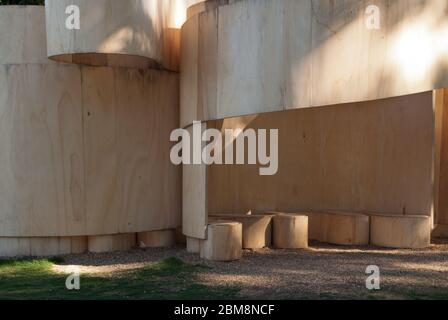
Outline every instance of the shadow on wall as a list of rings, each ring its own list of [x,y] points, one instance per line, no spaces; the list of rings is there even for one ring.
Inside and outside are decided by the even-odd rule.
[[[324,107],[293,110],[209,122],[208,126],[223,131],[227,128],[279,129],[279,170],[275,176],[259,176],[259,165],[213,165],[208,168],[208,206],[210,214],[229,213],[243,214],[249,211],[258,212],[276,211],[295,212],[299,210],[405,214],[430,214],[432,206],[433,182],[432,176],[434,125],[431,92],[375,101]]]
[[[309,102],[302,105],[318,106],[339,103],[370,100],[430,90],[444,85],[443,72],[448,66],[445,58],[448,53],[448,2],[442,0],[420,1],[391,1],[387,0],[367,1],[344,1],[310,0],[310,7],[313,27],[308,31],[310,35],[310,50],[298,61],[292,61],[289,77],[292,83],[307,83],[311,77],[312,86],[309,90]],[[380,29],[371,31],[365,25],[366,9],[371,3],[379,7]],[[298,71],[309,68],[308,72],[300,72],[304,77],[296,79]],[[321,91],[331,95],[331,101],[324,97],[320,97]]]
[[[46,7],[47,18],[48,55],[58,61],[99,66],[106,65],[145,68],[164,68],[170,70],[177,71],[180,52],[180,27],[186,18],[186,9],[184,0],[129,0],[125,2],[120,0],[100,0],[90,3],[81,1],[49,0]],[[70,5],[79,6],[80,24],[80,30],[66,30],[65,21],[66,17],[65,10]]]
[[[172,0],[168,1],[129,1],[129,11],[125,13],[127,17],[122,21],[143,21],[143,23],[130,24],[124,24],[120,26],[114,25],[113,29],[108,30],[108,34],[105,39],[98,47],[98,51],[103,52],[128,52],[136,43],[140,43],[139,51],[148,52],[152,51],[153,47],[157,45],[149,35],[160,35],[156,42],[163,45],[165,37],[169,37],[171,30],[179,30],[186,19],[186,6],[184,0]],[[91,17],[85,20],[92,21],[96,21],[96,24],[87,27],[93,30],[99,25],[105,22],[94,18],[99,14],[93,10],[88,12]],[[112,0],[111,2],[110,12],[114,16],[123,13],[114,8]],[[155,18],[163,20],[161,24],[160,21],[154,21]]]

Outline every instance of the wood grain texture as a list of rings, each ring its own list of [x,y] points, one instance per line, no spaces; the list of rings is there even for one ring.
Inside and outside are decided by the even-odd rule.
[[[47,0],[46,4],[48,51],[48,56],[55,60],[69,62],[73,59],[72,55],[96,54],[97,59],[92,60],[91,57],[82,61],[87,64],[110,65],[107,55],[112,54],[125,55],[126,59],[120,59],[121,66],[133,66],[136,60],[144,63],[141,58],[147,59],[149,63],[153,62],[170,70],[178,70],[179,44],[180,36],[172,33],[174,29],[179,30],[186,17],[186,3],[182,0],[98,0],[94,1],[72,0]],[[66,28],[66,20],[68,16],[65,12],[68,5],[75,5],[79,7],[81,20],[80,30],[70,30]]]
[[[136,233],[129,233],[127,234],[104,235],[92,236],[88,236],[88,251],[94,253],[112,252],[119,251],[127,251],[131,249],[136,246]]]
[[[87,237],[48,237],[30,238],[22,237],[18,238],[10,237],[0,237],[0,257],[19,257],[42,256],[50,256],[70,254],[76,254],[85,253],[87,250]]]
[[[2,151],[0,155],[0,196],[0,235],[15,237],[82,235],[86,232],[86,217],[84,207],[84,159],[82,124],[81,85],[81,73],[78,67],[37,64],[33,65],[23,65],[10,66],[0,65],[0,89],[2,98],[0,102],[0,147]]]
[[[374,100],[424,92],[448,86],[447,63],[443,58],[448,53],[448,49],[442,46],[448,27],[447,3],[443,0],[379,0],[374,3],[380,10],[381,25],[379,31],[366,28],[366,9],[372,3],[366,0],[358,1],[349,0],[333,1],[328,0],[228,1],[217,0],[206,5],[189,19],[182,29],[182,37],[194,45],[194,49],[181,52],[183,61],[198,61],[186,70],[183,77],[195,81],[187,82],[190,99],[198,102],[183,105],[181,113],[195,115],[196,119],[202,121],[299,108],[322,106]],[[196,66],[207,66],[198,78]],[[185,117],[181,123],[185,127],[191,123],[191,119]],[[211,44],[207,46],[195,45],[200,41]],[[206,95],[197,98],[198,92]]]
[[[186,22],[183,27],[186,32],[182,32],[181,41],[181,51],[180,74],[180,122],[182,128],[192,124],[195,121],[200,118],[198,114],[198,48],[199,44],[198,31],[198,25],[199,21],[198,17],[194,17]]]
[[[369,245],[369,233],[370,221],[369,216],[361,214],[337,213],[308,213],[309,221],[309,239],[321,242],[339,245]]]
[[[52,60],[47,60],[46,49],[45,10],[42,6],[0,6],[0,64],[17,64],[30,63],[53,64]]]
[[[447,107],[448,99],[448,89],[437,90],[435,94],[436,132],[436,147],[435,180],[435,224],[442,225],[448,225],[448,144],[448,105]]]
[[[218,128],[222,133],[226,129],[279,129],[279,170],[275,176],[259,176],[259,165],[213,165],[208,168],[208,210],[210,214],[242,214],[249,211],[260,213],[273,211],[286,212],[304,212],[309,211],[366,213],[371,212],[401,214],[431,214],[433,202],[433,172],[434,122],[432,102],[432,92],[376,101],[274,113],[208,122],[208,128]]]
[[[209,224],[207,230],[207,239],[201,242],[200,247],[200,257],[207,260],[225,262],[239,260],[242,256],[242,224],[237,222],[214,222]]]
[[[82,68],[66,65],[17,65],[13,66],[0,66],[0,89],[1,93],[0,144],[3,151],[0,155],[0,165],[1,214],[0,235],[15,237],[88,235],[135,232],[174,228],[180,225],[181,191],[181,168],[172,165],[169,158],[170,145],[169,138],[171,131],[178,126],[178,75],[156,71],[141,72],[129,69],[93,68]]]
[[[308,248],[308,215],[292,214],[278,214],[273,217],[273,244],[275,248],[282,249],[304,249]]]
[[[375,215],[371,215],[370,232],[370,240],[372,245],[395,248],[412,248],[410,249],[426,248],[430,246],[431,234],[430,218],[426,216],[417,216]]]
[[[284,1],[237,1],[230,5],[219,7],[218,45],[217,94],[218,106],[217,115],[218,119],[240,115],[254,114],[264,112],[276,111],[281,104],[282,91],[278,89],[282,82],[283,42],[282,25]]]
[[[49,62],[45,57],[45,41],[29,41],[28,37],[44,34],[44,7],[17,7],[1,6],[0,15],[14,27],[18,29],[18,39],[4,35],[15,33],[9,28],[0,29],[1,48],[0,55],[0,151],[0,237],[52,237],[98,235],[152,231],[180,227],[181,217],[181,168],[172,165],[169,156],[171,144],[169,140],[171,131],[179,126],[179,80],[177,74],[158,70],[141,70],[128,68],[86,67]],[[17,19],[29,35],[22,37],[23,32],[11,18]],[[22,52],[36,53],[35,61]],[[32,29],[27,20],[34,23]]]
[[[85,75],[83,83],[83,98],[85,122],[84,131],[86,139],[86,214],[88,218],[89,234],[103,232],[99,234],[137,232],[170,229],[180,226],[181,168],[172,165],[169,156],[171,146],[169,139],[171,131],[178,126],[178,93],[177,74],[155,71],[144,72],[132,69],[88,68],[84,69]]]
[[[182,182],[183,189],[182,194],[182,222],[183,232],[187,237],[187,244],[188,242],[188,238],[205,239],[208,220],[207,189],[207,166],[204,164],[184,164],[182,173],[183,177]],[[193,127],[191,126],[187,129],[191,137],[193,136]],[[202,133],[206,128],[205,122],[201,127]],[[191,147],[193,149],[192,144]]]
[[[271,246],[272,240],[272,216],[266,215],[246,215],[224,214],[215,214],[209,216],[209,222],[218,221],[228,221],[237,222],[242,224],[242,244],[244,249],[260,249]]]

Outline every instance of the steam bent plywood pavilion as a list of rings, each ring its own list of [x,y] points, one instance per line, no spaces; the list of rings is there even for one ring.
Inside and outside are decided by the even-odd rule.
[[[380,29],[365,26],[367,1],[293,0],[216,0],[204,1],[172,0],[46,0],[46,6],[0,6],[0,256],[25,256],[126,250],[134,246],[169,246],[176,242],[176,228],[187,237],[187,249],[212,260],[231,260],[241,257],[241,249],[284,244],[306,247],[306,238],[335,244],[417,248],[429,246],[431,235],[448,236],[448,113],[446,108],[448,80],[448,3],[444,0],[374,0],[380,14]],[[173,165],[170,160],[170,132],[179,127],[191,130],[194,121],[202,121],[202,129],[267,129],[279,129],[279,170],[274,176],[260,176],[256,165]],[[81,29],[66,29],[66,7],[75,4],[80,9]]]

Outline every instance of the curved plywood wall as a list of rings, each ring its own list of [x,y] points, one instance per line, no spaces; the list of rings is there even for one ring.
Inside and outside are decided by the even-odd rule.
[[[60,250],[59,237],[117,234],[169,229],[179,227],[181,218],[181,169],[171,164],[169,157],[170,145],[169,138],[171,131],[178,127],[179,112],[178,75],[172,72],[146,69],[83,66],[57,63],[46,58],[45,11],[44,7],[0,7],[0,239],[0,253],[15,251],[9,246],[16,237],[26,242],[15,241],[25,245],[34,237],[54,237],[54,252],[67,252],[67,246]],[[22,246],[19,252],[36,252]]]
[[[446,37],[448,33],[448,3],[444,0],[379,0],[374,2],[380,10],[380,30],[366,28],[366,9],[371,3],[367,1],[295,0],[260,0],[222,1],[210,1],[189,18],[182,28],[181,97],[181,125],[186,126],[197,120],[209,120],[305,107],[330,105],[379,99],[423,92],[448,85],[446,56],[448,52]]]
[[[207,204],[209,214],[258,212],[262,213],[274,211],[287,212],[313,211],[322,212],[382,213],[401,215],[431,215],[433,206],[433,174],[434,120],[431,91],[403,97],[318,108],[301,109],[228,119],[208,122],[208,126],[221,130],[224,137],[224,129],[278,129],[278,172],[271,176],[260,176],[259,171],[260,165],[213,165],[208,168],[207,179]]]
[[[187,3],[183,0],[97,0],[93,1],[77,0],[46,0],[48,48],[48,56],[52,59],[60,61],[92,65],[98,65],[144,67],[161,67],[171,70],[178,70],[180,38],[180,27],[185,20]],[[80,30],[70,30],[66,28],[66,8],[70,5],[75,5],[79,7],[80,15]]]

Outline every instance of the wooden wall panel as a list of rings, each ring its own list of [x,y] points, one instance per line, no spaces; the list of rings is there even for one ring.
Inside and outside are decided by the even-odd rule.
[[[86,210],[89,221],[89,234],[101,230],[103,234],[148,231],[174,228],[180,225],[180,168],[171,164],[169,157],[170,146],[169,139],[171,131],[178,127],[178,112],[176,107],[178,96],[177,75],[155,71],[144,72],[134,69],[84,68],[86,79],[83,84],[83,94],[86,122],[85,128],[87,180],[86,184],[87,206]]]
[[[0,155],[0,198],[0,236],[57,236],[67,234],[83,234],[85,230],[83,147],[81,96],[81,74],[78,67],[36,64],[28,65],[0,66],[2,99],[0,106],[1,113],[0,124],[0,147],[2,151]]]
[[[197,88],[197,110],[198,116],[193,120],[205,118],[208,119],[213,119],[217,117],[217,90],[218,61],[216,53],[218,52],[218,11],[217,9],[206,15],[202,15],[198,17],[198,59],[197,63],[198,73],[197,80],[200,84]]]
[[[29,65],[0,66],[0,133],[0,165],[2,169],[0,173],[0,236],[58,236],[85,235],[148,231],[174,228],[180,225],[181,198],[181,168],[171,164],[169,157],[171,145],[169,141],[171,130],[178,128],[178,78],[177,74],[154,71],[143,72],[136,69],[120,69],[49,65]]]
[[[217,30],[217,43],[182,52],[184,61],[198,61],[199,66],[214,63],[216,68],[209,66],[197,81],[195,68],[186,69],[183,77],[196,81],[188,82],[187,99],[195,99],[199,91],[207,96],[200,95],[200,109],[195,120],[203,121],[308,107],[315,107],[380,99],[424,92],[448,86],[447,64],[444,58],[448,53],[448,47],[444,45],[448,27],[448,3],[444,0],[377,0],[373,2],[365,0],[343,0],[339,1],[321,0],[254,0],[232,1],[217,0],[203,7],[187,21],[182,31],[184,39],[206,39]],[[380,29],[369,29],[366,25],[366,9],[373,4],[379,7]],[[197,108],[197,104],[192,105],[185,104],[180,108]],[[211,50],[215,45],[217,49],[214,58]],[[199,27],[191,28],[192,22],[199,23]],[[196,110],[182,110],[182,113],[196,112]],[[182,121],[182,126],[188,126],[191,122]],[[212,86],[216,79],[217,87]]]
[[[115,88],[114,70],[110,68],[86,68],[83,71],[82,93],[83,109],[85,120],[84,128],[85,144],[86,186],[86,211],[88,230],[87,234],[97,234],[118,233],[120,217],[119,206],[118,165],[117,152],[116,115],[117,106]]]
[[[45,57],[45,40],[44,8],[39,6],[0,7],[0,36],[0,238],[82,236],[140,232],[175,228],[181,225],[181,168],[170,163],[170,132],[179,126],[179,74],[158,70],[143,70],[130,68],[84,67],[52,62]]]
[[[24,237],[16,238],[10,238],[0,237],[0,257],[14,257],[45,256],[49,256],[86,253],[87,249],[87,237],[52,237],[48,238],[44,237],[34,238],[28,238]]]
[[[219,7],[219,15],[217,65],[218,63],[217,96],[218,106],[216,118],[220,119],[237,115],[242,115],[273,111],[277,110],[282,104],[282,87],[283,81],[282,77],[283,55],[283,29],[281,28],[283,16],[283,1],[238,1],[230,5]],[[204,13],[211,16],[213,11]]]
[[[180,123],[181,127],[185,127],[191,124],[195,121],[200,118],[198,114],[198,60],[199,32],[198,17],[193,17],[184,24],[183,28],[188,31],[182,33],[181,44],[180,87]]]
[[[434,138],[434,120],[432,104],[432,92],[376,101],[274,113],[208,122],[209,127],[226,128],[254,128],[279,129],[279,172],[273,176],[260,176],[258,165],[212,165],[208,171],[208,210],[210,214],[229,213],[242,214],[251,210],[255,212],[278,211],[282,212],[331,211],[403,214],[431,214],[433,202],[433,183],[432,178]]]
[[[207,200],[208,196],[207,177],[207,166],[204,164],[183,164],[183,177],[182,182],[183,186],[182,201],[182,215],[183,219],[182,224],[183,230],[183,234],[191,238],[202,239],[206,239],[206,234],[208,219],[208,213]],[[192,137],[193,134],[193,126],[191,126],[187,129]],[[202,131],[206,130],[206,124],[202,124]],[[193,151],[193,147],[191,144],[191,148]]]
[[[28,6],[2,6],[0,12],[0,30],[4,32],[0,32],[0,64],[7,64],[36,63],[43,63],[48,64],[53,62],[47,59],[46,50],[45,15],[44,7]]]
[[[436,131],[438,134],[438,140],[436,145],[438,146],[436,160],[436,183],[437,187],[436,191],[435,224],[440,225],[448,225],[448,149],[448,110],[447,106],[448,98],[448,89],[437,90],[435,99],[436,115],[437,115],[436,119],[439,124]]]

